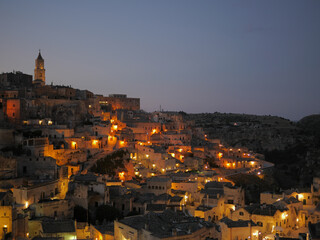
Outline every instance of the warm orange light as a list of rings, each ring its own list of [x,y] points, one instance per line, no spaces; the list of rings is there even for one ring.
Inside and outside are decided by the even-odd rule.
[[[124,179],[125,181],[125,172],[119,172],[119,179],[123,181]]]
[[[228,163],[226,165],[227,167],[231,167],[229,166],[232,164]]]
[[[171,156],[174,157],[175,157],[175,153],[171,153]]]
[[[285,212],[283,213],[282,214],[282,219],[286,219],[288,216],[289,215]]]
[[[99,141],[97,140],[92,140],[92,144],[94,145],[98,144]]]
[[[76,146],[76,142],[74,141],[72,141],[72,147],[74,148]]]
[[[126,143],[123,141],[118,142],[121,144],[119,145],[124,145]]]
[[[182,149],[177,150],[180,152],[181,152],[184,150]]]
[[[224,154],[220,152],[218,155],[220,159],[223,155]]]
[[[53,122],[50,120],[48,121],[48,125],[52,125]]]
[[[118,125],[113,125],[113,129],[116,130],[118,129]]]
[[[156,133],[156,129],[153,129],[152,132],[152,134],[155,134]]]

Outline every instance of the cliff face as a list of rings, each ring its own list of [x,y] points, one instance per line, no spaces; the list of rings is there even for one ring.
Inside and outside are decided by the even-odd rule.
[[[263,152],[266,150],[282,150],[295,143],[300,130],[296,124],[286,119],[274,116],[263,116],[240,114],[230,114],[215,113],[211,114],[196,114],[188,115],[189,118],[195,120],[197,127],[202,127],[209,138],[219,138],[222,142],[235,147],[246,147],[254,151]]]
[[[214,113],[212,114],[191,114],[187,116],[190,119],[195,120],[197,127],[202,127],[205,133],[211,138],[220,138],[222,143],[235,147],[245,147],[256,152],[265,154],[266,160],[275,163],[274,177],[280,186],[284,188],[300,186],[306,186],[311,184],[313,177],[319,176],[320,172],[320,115],[316,115],[308,116],[296,123],[286,119],[274,116],[261,116],[241,114],[230,114]]]
[[[320,114],[316,114],[318,115],[313,115],[307,116],[303,118],[298,122],[298,126],[305,131],[306,134],[316,137],[319,142],[320,134]]]

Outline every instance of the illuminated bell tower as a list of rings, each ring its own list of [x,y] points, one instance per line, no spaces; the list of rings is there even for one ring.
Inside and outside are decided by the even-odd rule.
[[[39,80],[41,81],[41,85],[45,85],[45,74],[44,63],[44,59],[42,58],[40,50],[39,49],[39,54],[36,60],[35,61],[34,79],[35,80]]]

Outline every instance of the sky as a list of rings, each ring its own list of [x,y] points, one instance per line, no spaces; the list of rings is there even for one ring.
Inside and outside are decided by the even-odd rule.
[[[33,75],[35,60],[40,49],[45,62],[47,84],[68,85],[80,89],[87,89],[95,93],[106,95],[116,93],[141,98],[141,108],[149,112],[159,110],[160,106],[166,111],[184,111],[188,113],[214,112],[241,113],[264,115],[276,115],[294,120],[298,120],[307,115],[320,113],[320,1],[286,0],[242,1],[180,0],[127,0],[102,1],[60,0],[51,1],[35,0],[0,0],[0,72],[20,71]]]

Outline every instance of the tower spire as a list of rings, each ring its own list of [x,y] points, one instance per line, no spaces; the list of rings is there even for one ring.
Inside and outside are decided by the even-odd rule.
[[[43,60],[42,56],[41,55],[41,49],[39,49],[38,59],[37,57],[38,60]]]
[[[45,73],[44,64],[44,60],[41,55],[41,49],[39,49],[39,53],[37,59],[35,60],[35,64],[34,77],[35,81],[38,80],[40,80],[41,85],[45,85]]]

